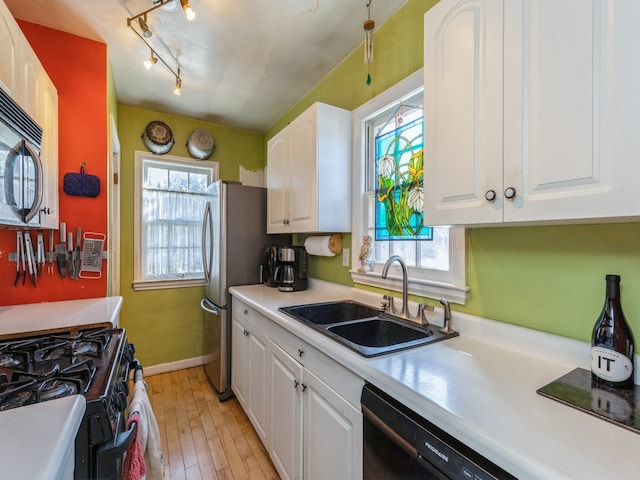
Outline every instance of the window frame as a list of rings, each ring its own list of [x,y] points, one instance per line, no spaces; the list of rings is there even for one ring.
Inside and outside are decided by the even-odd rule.
[[[358,258],[363,236],[367,234],[366,224],[367,220],[366,181],[366,123],[368,119],[391,107],[395,104],[400,104],[403,99],[414,95],[424,87],[423,69],[420,69],[353,111],[352,116],[353,148],[352,155],[352,247],[350,273],[354,283],[396,291],[402,291],[402,276],[398,264],[394,264],[390,274],[387,279],[382,279],[380,263],[372,272],[357,272]],[[466,284],[466,233],[463,227],[451,227],[449,255],[450,270],[446,272],[430,269],[408,268],[409,286],[409,294],[438,299],[443,298],[452,303],[465,304],[469,288]]]
[[[199,278],[148,280],[143,279],[142,252],[142,245],[141,210],[143,190],[142,184],[143,180],[143,163],[145,159],[161,163],[178,164],[191,167],[206,168],[211,169],[211,183],[215,182],[219,177],[219,163],[210,161],[203,162],[184,157],[169,155],[159,155],[144,151],[135,150],[134,161],[135,177],[134,192],[134,274],[132,285],[135,291],[190,287],[205,285],[205,277]]]

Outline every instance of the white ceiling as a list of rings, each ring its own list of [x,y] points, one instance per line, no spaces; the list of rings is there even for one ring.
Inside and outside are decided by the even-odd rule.
[[[107,44],[119,103],[256,131],[267,130],[364,40],[363,22],[367,17],[367,0],[189,0],[197,16],[192,22],[187,21],[178,1],[174,11],[167,11],[165,6],[148,13],[147,22],[153,36],[147,41],[175,71],[180,67],[183,93],[179,96],[172,93],[176,78],[160,61],[148,72],[141,63],[151,51],[127,25],[127,19],[154,6],[153,0],[4,0],[14,17]],[[408,0],[372,0],[371,15],[378,27]],[[366,68],[363,62],[363,78],[353,79],[364,83]]]

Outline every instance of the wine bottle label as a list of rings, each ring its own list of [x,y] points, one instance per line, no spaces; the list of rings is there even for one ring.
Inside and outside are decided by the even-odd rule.
[[[616,382],[620,382],[628,379],[633,373],[633,365],[630,359],[625,355],[614,350],[609,349],[602,347],[594,346],[590,349],[592,358],[591,367],[592,372],[600,378],[607,381]]]

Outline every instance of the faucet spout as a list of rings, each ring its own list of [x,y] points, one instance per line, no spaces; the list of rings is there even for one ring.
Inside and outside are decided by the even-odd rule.
[[[403,303],[402,306],[401,315],[407,317],[409,316],[408,301],[408,277],[407,268],[405,263],[401,257],[397,255],[392,255],[386,262],[383,267],[381,274],[382,278],[387,278],[388,271],[392,263],[397,261],[400,265],[402,270],[402,299]]]

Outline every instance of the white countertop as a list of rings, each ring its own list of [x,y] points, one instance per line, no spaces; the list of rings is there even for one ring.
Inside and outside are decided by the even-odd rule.
[[[66,468],[70,459],[73,464],[74,440],[86,408],[85,398],[81,395],[75,395],[0,412],[0,477],[18,480],[53,480],[61,479],[69,473]]]
[[[452,311],[453,325],[461,336],[441,342],[393,354],[370,358],[363,357],[279,311],[279,307],[334,300],[351,299],[377,306],[381,296],[361,290],[313,280],[312,289],[300,292],[284,293],[262,285],[231,287],[231,293],[368,381],[391,394],[395,398],[495,463],[521,479],[562,479],[631,478],[640,474],[640,435],[537,394],[536,390],[578,367],[590,369],[590,347],[587,343],[459,313]]]
[[[27,333],[59,329],[69,327],[77,327],[100,323],[111,323],[114,327],[118,327],[119,315],[123,301],[122,296],[52,302],[48,302],[0,307],[0,336],[18,333]]]

